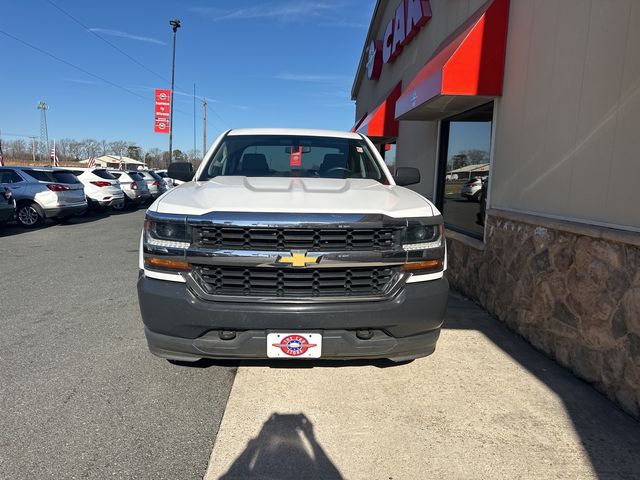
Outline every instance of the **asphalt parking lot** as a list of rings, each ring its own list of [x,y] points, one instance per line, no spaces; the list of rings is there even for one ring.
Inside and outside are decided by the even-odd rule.
[[[146,348],[135,292],[138,241],[144,210],[108,216],[96,216],[73,220],[70,225],[54,225],[48,222],[45,228],[29,231],[10,226],[0,230],[0,386],[0,479],[38,478],[43,479],[92,478],[181,479],[202,478],[235,373],[234,367],[213,366],[203,369],[176,366],[150,355]]]
[[[0,478],[219,479],[440,479],[499,478],[640,479],[640,423],[460,295],[452,293],[440,342],[434,355],[405,364],[385,362],[320,363],[316,362],[246,363],[203,362],[196,367],[173,365],[147,353],[135,292],[138,241],[144,210],[119,214],[94,216],[29,232],[11,226],[0,231],[0,386]]]

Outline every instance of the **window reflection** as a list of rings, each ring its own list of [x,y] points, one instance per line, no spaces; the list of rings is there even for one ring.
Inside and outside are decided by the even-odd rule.
[[[492,118],[492,103],[442,122],[442,144],[447,146],[440,161],[444,178],[441,178],[441,204],[445,222],[448,228],[482,239],[484,231],[484,224],[489,173]]]

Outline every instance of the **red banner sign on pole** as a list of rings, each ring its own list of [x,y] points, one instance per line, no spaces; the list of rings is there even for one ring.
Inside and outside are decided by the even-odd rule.
[[[171,94],[171,90],[159,89],[155,89],[155,114],[154,131],[157,133],[170,133],[170,123],[171,111],[170,106]]]

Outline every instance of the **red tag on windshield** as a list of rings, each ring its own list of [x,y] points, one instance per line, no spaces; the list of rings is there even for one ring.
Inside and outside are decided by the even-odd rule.
[[[293,147],[292,145],[291,149],[290,158],[290,166],[295,167],[297,167],[301,165],[302,152],[302,147]]]

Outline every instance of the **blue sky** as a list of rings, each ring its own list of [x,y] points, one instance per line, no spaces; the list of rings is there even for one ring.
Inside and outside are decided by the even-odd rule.
[[[4,138],[16,138],[6,134],[39,134],[39,112],[36,107],[41,99],[50,105],[48,113],[49,138],[88,138],[132,141],[144,147],[168,148],[168,135],[153,133],[153,88],[169,88],[172,32],[168,20],[177,17],[182,23],[177,42],[175,110],[174,123],[174,147],[186,150],[193,149],[193,83],[198,96],[206,95],[208,102],[208,144],[223,130],[233,127],[271,126],[348,129],[354,124],[354,106],[350,99],[350,89],[374,6],[375,0],[257,0],[118,1],[101,2],[69,0],[3,1],[0,30],[121,87],[116,87],[24,45],[0,33],[0,52],[3,66],[0,78],[0,130]],[[197,103],[197,149],[202,145],[202,107]],[[141,66],[96,37],[96,33],[139,62]],[[82,26],[63,13],[60,8],[73,16]]]

